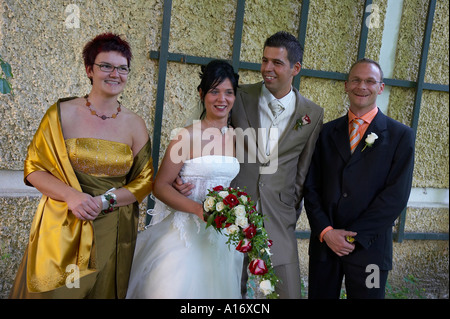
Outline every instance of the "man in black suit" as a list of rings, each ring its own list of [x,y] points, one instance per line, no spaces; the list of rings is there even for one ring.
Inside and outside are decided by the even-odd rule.
[[[317,142],[307,179],[305,185],[305,207],[311,229],[309,253],[309,298],[339,298],[342,280],[345,275],[347,298],[383,298],[388,272],[392,267],[392,227],[395,220],[406,206],[411,189],[414,160],[414,133],[412,129],[384,115],[376,105],[377,96],[383,92],[384,87],[382,70],[377,62],[369,59],[362,59],[352,65],[345,86],[350,102],[349,112],[344,116],[325,124]]]

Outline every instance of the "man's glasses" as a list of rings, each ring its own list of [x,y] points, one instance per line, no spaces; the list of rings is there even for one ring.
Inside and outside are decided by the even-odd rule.
[[[129,73],[130,72],[130,68],[126,66],[122,65],[123,66],[116,66],[118,67],[105,63],[101,64],[93,63],[96,65],[100,68],[101,71],[110,73],[117,69],[118,73],[121,74],[125,75]]]
[[[374,86],[378,83],[384,83],[381,81],[377,81],[373,79],[366,79],[364,80],[356,78],[351,80],[350,79],[350,83],[355,86],[361,84],[363,82],[368,86]]]

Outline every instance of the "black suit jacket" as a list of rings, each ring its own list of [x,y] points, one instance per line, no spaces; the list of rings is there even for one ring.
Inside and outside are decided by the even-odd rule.
[[[392,269],[392,227],[395,220],[406,206],[411,189],[414,160],[414,133],[412,129],[386,116],[379,110],[353,154],[350,153],[348,119],[347,115],[325,124],[317,142],[311,165],[305,185],[305,206],[311,229],[310,250],[310,258],[325,260],[335,253],[324,243],[319,242],[319,235],[328,225],[336,229],[344,229],[357,232],[355,249],[349,256],[341,257],[343,261],[366,267],[369,264],[376,264],[383,270]],[[367,135],[373,132],[379,135],[372,146],[364,148]]]

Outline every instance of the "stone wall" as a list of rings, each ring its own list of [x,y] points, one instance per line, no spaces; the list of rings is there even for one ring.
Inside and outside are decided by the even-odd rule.
[[[155,110],[158,69],[158,60],[150,59],[149,52],[160,50],[164,0],[99,1],[77,0],[0,0],[0,55],[12,65],[14,95],[0,95],[0,178],[22,171],[27,147],[46,109],[60,97],[85,95],[91,87],[84,71],[81,53],[84,44],[97,34],[110,31],[123,35],[131,44],[133,52],[132,69],[127,86],[122,95],[122,103],[143,117],[152,137]],[[448,205],[449,171],[449,92],[424,91],[422,100],[416,148],[416,160],[413,183],[415,188],[433,188],[447,190],[447,198],[431,207],[415,204],[409,205],[405,231],[448,233],[449,212]],[[359,32],[364,6],[364,0],[310,0],[303,67],[309,69],[346,73],[357,56]],[[236,9],[236,0],[173,0],[172,7],[169,52],[231,60]],[[7,297],[28,239],[28,231],[40,196],[34,193],[24,195],[22,190],[3,190],[0,200],[0,298]],[[390,283],[401,286],[405,277],[413,275],[430,294],[426,297],[448,298],[448,241],[424,241],[408,240],[394,245],[394,268],[389,277]],[[294,0],[266,1],[246,0],[241,54],[241,61],[260,63],[264,38],[280,30],[285,30],[297,35],[301,10],[301,1]],[[172,129],[181,126],[194,114],[199,102],[197,91],[199,66],[169,61],[167,71],[160,157],[162,158]],[[404,0],[395,56],[391,58],[394,64],[393,78],[416,81],[427,9],[428,0]],[[449,23],[448,0],[438,0],[434,19],[425,82],[448,85],[448,72]],[[348,105],[342,81],[302,77],[300,90],[303,95],[325,108],[325,122],[345,114]],[[414,99],[414,89],[392,87],[389,95],[388,115],[408,125],[411,123]],[[380,59],[385,21],[389,0],[375,0],[379,23],[369,30],[366,56],[376,60]],[[307,285],[307,239],[298,239],[303,282]],[[262,80],[258,72],[241,70],[240,83],[249,83]],[[298,230],[309,230],[304,212],[298,223]],[[141,205],[144,220],[145,203]]]

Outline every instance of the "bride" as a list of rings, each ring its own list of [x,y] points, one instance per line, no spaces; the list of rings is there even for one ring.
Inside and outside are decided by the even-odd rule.
[[[205,118],[181,130],[169,144],[155,180],[153,194],[157,197],[150,226],[138,235],[127,294],[127,298],[171,298],[175,299],[210,298],[241,298],[240,286],[243,263],[243,254],[227,246],[225,235],[218,233],[211,227],[205,229],[206,224],[203,217],[203,201],[208,190],[219,185],[227,187],[239,171],[239,163],[235,157],[234,136],[233,128],[227,126],[229,114],[233,105],[238,84],[238,76],[227,62],[215,60],[202,67],[201,80],[198,90],[206,112]],[[185,181],[196,185],[191,194],[187,197],[178,192],[172,185],[178,175]]]

